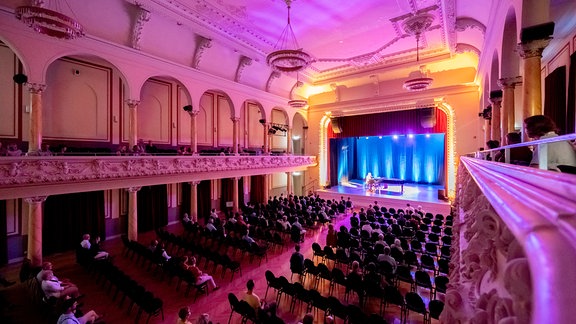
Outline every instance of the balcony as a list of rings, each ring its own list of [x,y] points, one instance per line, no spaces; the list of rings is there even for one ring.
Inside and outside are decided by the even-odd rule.
[[[452,243],[452,258],[450,268],[450,286],[446,295],[446,305],[441,319],[443,323],[470,322],[562,323],[571,322],[576,316],[576,310],[573,306],[576,300],[573,292],[576,288],[576,268],[572,265],[576,255],[576,175],[482,160],[488,152],[479,152],[471,157],[461,157],[457,182],[458,193],[454,209],[454,237]],[[546,146],[553,141],[574,140],[576,133],[556,138],[525,143],[518,145],[539,145],[540,168],[546,168]],[[492,150],[504,149],[508,160],[509,149],[517,145]]]
[[[214,179],[257,175],[284,172],[302,171],[316,164],[316,156],[297,156],[285,155],[281,156],[265,155],[255,156],[233,155],[231,156],[42,156],[0,157],[0,200],[39,196],[53,195],[77,192],[103,190]]]

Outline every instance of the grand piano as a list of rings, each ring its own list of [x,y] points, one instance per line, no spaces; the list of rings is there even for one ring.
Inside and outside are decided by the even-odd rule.
[[[372,179],[368,181],[368,189],[374,192],[378,191],[379,194],[383,190],[389,191],[388,188],[389,185],[400,186],[400,190],[399,192],[401,196],[403,193],[403,186],[405,182],[405,180],[396,178],[391,178],[382,177],[378,178],[372,178]]]

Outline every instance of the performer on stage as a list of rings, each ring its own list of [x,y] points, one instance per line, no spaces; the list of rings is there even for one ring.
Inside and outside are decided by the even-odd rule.
[[[375,182],[374,178],[372,176],[371,172],[368,172],[365,178],[365,184],[368,189],[368,191],[374,192],[374,191],[375,185],[374,187]]]

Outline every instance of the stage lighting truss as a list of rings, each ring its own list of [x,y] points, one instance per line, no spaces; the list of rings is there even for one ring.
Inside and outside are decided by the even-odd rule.
[[[283,124],[271,123],[268,132],[269,135],[282,136],[287,136],[288,126],[288,125]]]

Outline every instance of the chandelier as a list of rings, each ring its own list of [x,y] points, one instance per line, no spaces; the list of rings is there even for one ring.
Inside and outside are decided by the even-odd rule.
[[[83,26],[75,19],[68,16],[56,10],[48,9],[44,4],[44,0],[36,0],[32,6],[21,6],[16,8],[15,17],[20,20],[37,32],[48,36],[68,40],[78,38],[84,36]]]
[[[300,48],[299,47],[290,22],[290,11],[292,0],[284,0],[287,6],[288,15],[287,24],[281,34],[279,39],[276,44],[273,51],[267,57],[267,64],[275,71],[288,73],[289,72],[297,72],[307,67],[311,62],[311,56]]]
[[[416,14],[406,19],[403,23],[403,28],[406,33],[410,35],[414,35],[416,39],[416,62],[419,62],[419,41],[422,34],[424,32],[430,27],[434,19],[433,15],[425,13],[419,13],[421,14]],[[410,73],[409,79],[405,81],[403,87],[409,91],[421,91],[427,89],[433,81],[433,79],[429,77],[424,65],[417,71]]]
[[[297,108],[298,109],[306,107],[308,105],[308,101],[304,99],[294,99],[294,93],[296,89],[303,86],[303,82],[299,81],[298,74],[297,75],[297,81],[291,90],[290,95],[290,100],[288,101],[288,105],[293,108]]]

